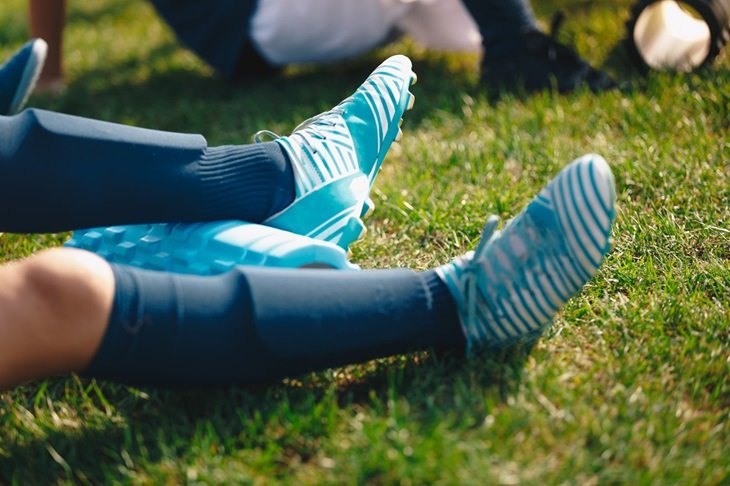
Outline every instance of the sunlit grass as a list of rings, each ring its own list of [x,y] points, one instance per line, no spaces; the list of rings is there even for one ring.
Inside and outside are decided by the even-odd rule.
[[[352,258],[365,268],[406,266],[421,269],[442,263],[474,246],[488,212],[509,219],[565,163],[586,152],[599,152],[610,162],[616,176],[619,207],[613,250],[594,281],[559,314],[550,333],[525,357],[459,359],[419,353],[316,374],[264,387],[182,393],[134,389],[72,377],[31,384],[0,396],[0,484],[237,482],[334,483],[557,483],[726,484],[730,476],[730,330],[730,63],[726,54],[714,68],[698,74],[652,74],[647,80],[632,72],[618,45],[630,3],[540,2],[538,13],[545,19],[559,6],[569,11],[564,34],[587,58],[639,87],[630,93],[510,96],[491,101],[477,83],[474,58],[426,53],[405,42],[341,66],[296,68],[273,80],[236,87],[226,85],[188,51],[182,50],[148,4],[140,1],[92,0],[72,2],[65,47],[70,86],[63,97],[32,97],[33,106],[139,126],[204,134],[211,144],[244,143],[261,127],[283,132],[348,95],[383,55],[405,49],[414,59],[419,78],[416,107],[405,119],[403,142],[391,151],[373,191],[376,213],[368,220],[369,232],[353,249]],[[24,0],[4,0],[0,10],[0,55],[7,56],[26,39]],[[0,235],[0,261],[12,260],[63,242],[67,235],[4,235]]]

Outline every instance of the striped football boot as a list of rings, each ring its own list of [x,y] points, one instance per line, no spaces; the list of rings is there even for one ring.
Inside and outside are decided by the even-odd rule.
[[[29,41],[20,49],[4,64],[0,68],[0,115],[11,116],[21,110],[34,88],[45,62],[47,50],[47,43],[42,39],[34,39]]]
[[[191,224],[161,224],[116,226],[75,231],[66,245],[91,251],[110,261],[145,268],[203,275],[217,274],[239,265],[254,265],[276,267],[318,267],[350,270],[359,268],[347,260],[346,247],[364,230],[360,218],[373,206],[367,195],[388,149],[401,132],[399,127],[403,113],[412,107],[415,97],[407,90],[417,79],[406,56],[394,56],[382,63],[356,92],[333,109],[305,121],[288,137],[280,137],[268,131],[257,132],[255,139],[260,142],[262,135],[273,136],[287,152],[295,174],[296,197],[293,203],[261,225],[239,221],[225,221]]]
[[[292,204],[266,220],[264,224],[335,244],[345,249],[362,234],[364,226],[360,218],[373,208],[369,192],[385,156],[393,141],[399,139],[403,114],[413,106],[414,98],[408,89],[417,79],[409,59],[397,54],[383,62],[352,95],[330,110],[303,122],[288,136],[280,137],[268,131],[259,131],[254,139],[259,142],[264,135],[272,136],[283,148],[288,155],[294,171],[296,194]]]
[[[436,270],[451,292],[457,304],[462,328],[466,336],[468,350],[492,349],[515,343],[535,340],[549,326],[555,313],[594,276],[610,247],[609,238],[615,214],[615,194],[613,177],[605,159],[592,154],[577,159],[562,170],[518,216],[509,222],[501,232],[495,232],[498,217],[490,216],[476,250]]]

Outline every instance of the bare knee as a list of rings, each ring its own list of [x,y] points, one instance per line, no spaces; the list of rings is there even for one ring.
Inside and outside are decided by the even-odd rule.
[[[25,281],[29,299],[40,312],[38,323],[53,335],[73,336],[75,341],[82,348],[88,347],[89,340],[98,343],[106,327],[113,299],[114,283],[113,275],[108,264],[98,256],[84,251],[68,249],[54,249],[43,252],[28,260],[25,265]]]
[[[5,356],[4,368],[25,379],[70,371],[80,371],[90,363],[103,337],[113,301],[114,279],[109,265],[100,258],[88,252],[68,249],[55,249],[45,251],[23,261],[14,263],[1,269],[3,278],[9,284],[0,299],[0,334],[6,343],[0,345]]]
[[[109,265],[100,257],[85,251],[61,248],[56,248],[39,253],[21,263],[23,283],[29,299],[33,299],[38,307],[47,309],[48,317],[65,318],[63,317],[75,318],[82,314],[94,314],[106,307],[113,291],[113,277]]]

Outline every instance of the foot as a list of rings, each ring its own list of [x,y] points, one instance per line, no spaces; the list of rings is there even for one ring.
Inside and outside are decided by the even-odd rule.
[[[529,205],[500,232],[494,232],[497,222],[496,216],[489,217],[481,240],[475,250],[436,270],[448,287],[457,304],[462,328],[466,336],[468,350],[491,349],[535,339],[549,326],[555,313],[593,277],[610,247],[609,238],[615,214],[615,192],[612,174],[605,160],[597,155],[585,155],[565,167]]]
[[[385,156],[393,141],[399,138],[403,113],[412,107],[415,98],[408,89],[417,79],[406,56],[396,55],[383,62],[352,95],[331,110],[316,116],[300,124],[290,136],[279,137],[266,131],[258,132],[255,139],[259,142],[262,134],[273,135],[288,155],[294,169],[296,192],[294,203],[266,220],[264,224],[335,244],[345,249],[360,236],[364,229],[361,217],[373,207],[369,192]]]
[[[41,39],[33,39],[27,43],[19,50],[4,64],[0,68],[0,115],[10,116],[20,111],[30,95],[42,70],[47,51],[47,43]]]
[[[519,86],[529,92],[553,88],[562,93],[585,87],[597,92],[613,89],[617,85],[607,74],[592,67],[570,48],[557,42],[556,34],[563,17],[554,18],[551,36],[533,29],[518,34],[508,39],[502,38],[493,46],[485,45],[485,54],[482,66],[482,80],[492,88],[499,90],[512,90]],[[504,43],[509,46],[503,48]]]

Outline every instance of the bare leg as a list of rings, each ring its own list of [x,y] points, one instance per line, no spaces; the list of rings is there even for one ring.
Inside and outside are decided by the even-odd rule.
[[[48,51],[44,69],[39,79],[36,89],[40,91],[58,91],[63,88],[64,80],[62,52],[63,38],[63,32],[65,25],[66,0],[29,0],[30,20],[30,36],[44,39],[48,45]]]
[[[111,312],[114,290],[114,281],[111,269],[103,259],[87,252],[68,249],[54,249],[37,254],[26,260],[12,263],[0,268],[0,364],[0,391],[35,378],[83,370],[88,366],[100,344]]]

